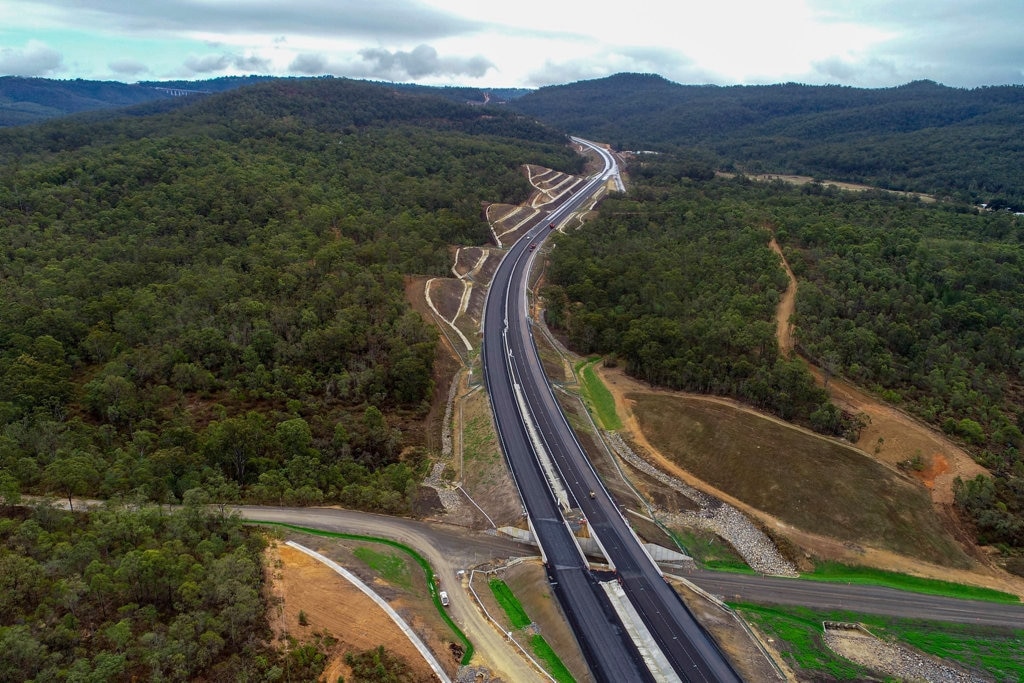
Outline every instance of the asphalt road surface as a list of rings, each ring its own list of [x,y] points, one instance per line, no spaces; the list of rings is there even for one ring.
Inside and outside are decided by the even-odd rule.
[[[559,221],[599,185],[599,181],[592,181],[549,216],[540,218],[506,254],[492,279],[485,308],[483,353],[485,378],[500,441],[542,551],[553,591],[560,602],[595,679],[608,682],[654,680],[603,591],[593,576],[564,520],[535,454],[532,440],[521,415],[519,366],[526,357],[520,352],[510,353],[506,341],[513,333],[506,325],[522,325],[525,280],[533,245],[548,235],[550,222]]]
[[[845,584],[766,576],[695,570],[678,574],[726,601],[745,601],[761,604],[799,605],[822,610],[841,609],[853,612],[907,618],[916,618],[964,624],[1018,628],[1024,623],[1024,604],[1003,604],[913,593],[878,586]],[[454,575],[454,571],[497,559],[537,555],[537,548],[507,538],[443,524],[333,508],[293,508],[237,505],[236,509],[245,519],[274,521],[332,531],[377,536],[402,542],[426,556],[439,575]]]
[[[975,625],[1020,628],[1024,625],[1024,604],[1004,604],[910,593],[885,587],[813,581],[778,577],[731,574],[699,570],[680,574],[710,593],[728,601],[742,601],[768,605],[796,605],[821,610],[847,610],[853,612],[905,618],[932,620]]]
[[[649,558],[595,473],[555,400],[536,351],[526,311],[526,285],[533,246],[547,237],[549,223],[559,222],[593,194],[614,171],[614,160],[606,151],[576,138],[601,153],[606,168],[515,244],[506,255],[493,278],[485,310],[483,351],[485,377],[502,446],[545,556],[551,581],[597,680],[613,681],[646,680],[650,674],[598,586],[566,525],[538,461],[536,443],[524,422],[534,424],[541,444],[557,468],[562,484],[570,493],[572,506],[581,509],[618,575],[622,587],[669,663],[683,681],[739,681],[738,675]]]

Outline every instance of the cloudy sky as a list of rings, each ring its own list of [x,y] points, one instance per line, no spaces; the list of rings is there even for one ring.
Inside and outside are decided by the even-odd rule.
[[[613,2],[566,0],[137,0],[1,0],[0,5],[0,74],[127,81],[209,78],[240,74],[325,75],[440,85],[458,84],[485,87],[532,87],[601,77],[623,71],[657,73],[679,83],[751,84],[786,82],[884,87],[926,78],[959,88],[1024,82],[1024,0],[620,0]]]

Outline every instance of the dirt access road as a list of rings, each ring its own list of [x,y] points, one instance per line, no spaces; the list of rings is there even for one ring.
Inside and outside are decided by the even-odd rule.
[[[957,476],[967,479],[987,472],[964,451],[933,429],[903,412],[872,397],[862,390],[839,378],[831,377],[826,385],[823,371],[804,358],[817,382],[828,390],[832,400],[838,407],[851,414],[868,416],[868,424],[861,432],[855,447],[871,457],[890,466],[896,466],[917,456],[923,460],[924,468],[913,473],[931,493],[933,504],[944,514],[949,514],[947,508],[953,504],[953,482]],[[778,254],[789,279],[789,284],[776,309],[777,336],[780,353],[790,357],[794,352],[793,326],[791,320],[795,307],[798,283],[779,245],[773,237],[768,246]]]

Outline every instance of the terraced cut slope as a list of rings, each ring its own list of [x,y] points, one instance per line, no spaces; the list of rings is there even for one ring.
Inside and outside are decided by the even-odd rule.
[[[906,477],[849,448],[754,414],[741,412],[724,405],[695,398],[631,393],[626,398],[634,403],[635,417],[651,445],[696,477],[751,506],[803,530],[855,544],[871,546],[947,566],[966,567],[970,561],[949,536],[934,513],[928,493]]]

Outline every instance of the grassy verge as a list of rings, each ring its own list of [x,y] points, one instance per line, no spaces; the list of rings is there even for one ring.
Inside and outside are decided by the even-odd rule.
[[[514,629],[522,629],[533,624],[520,602],[506,583],[499,579],[491,579],[488,583],[495,598],[504,611]],[[530,639],[531,648],[536,657],[543,662],[548,672],[560,683],[572,683],[576,681],[567,668],[543,637],[538,634],[533,634]]]
[[[922,578],[865,567],[853,566],[829,562],[818,563],[813,573],[801,575],[805,578],[818,581],[844,583],[879,585],[918,593],[1001,603],[1015,604],[1021,602],[1018,596],[992,589],[963,585],[945,581]]]
[[[754,570],[750,568],[738,553],[727,543],[710,532],[699,530],[691,530],[683,531],[669,530],[676,542],[683,547],[699,566],[708,569],[741,573],[755,574]]]
[[[470,661],[474,652],[474,647],[468,638],[454,622],[441,604],[437,589],[433,570],[428,562],[413,549],[400,543],[387,539],[360,535],[326,531],[277,522],[252,520],[248,523],[289,529],[318,536],[383,544],[397,549],[407,554],[418,563],[423,570],[432,600],[441,617],[464,647],[464,653],[460,663],[466,666]]]
[[[390,583],[407,589],[411,588],[411,579],[405,559],[392,553],[382,553],[375,551],[368,547],[361,547],[354,550],[353,554],[378,573],[384,579]]]
[[[756,605],[741,603],[730,605],[742,613],[744,618],[753,623],[775,640],[785,642],[777,646],[790,665],[796,667],[801,672],[819,677],[830,676],[838,680],[865,680],[869,671],[865,668],[841,657],[832,652],[824,642],[821,623],[823,619],[820,614],[801,608],[769,608]]]
[[[598,358],[592,360],[580,362],[576,367],[579,378],[581,396],[598,423],[604,430],[616,430],[621,429],[623,425],[617,413],[613,396],[597,375],[593,367],[602,360]]]
[[[776,640],[785,642],[780,648],[791,662],[810,677],[832,676],[840,680],[861,680],[865,669],[833,654],[824,643],[821,622],[827,620],[862,623],[878,637],[901,641],[931,655],[954,662],[971,669],[984,672],[997,681],[1024,681],[1024,630],[974,626],[869,615],[840,611],[820,612],[798,607],[769,607],[741,603],[731,605]]]
[[[503,581],[499,579],[490,579],[489,586],[495,598],[506,614],[513,628],[518,629],[524,628],[532,623],[519,601],[514,595],[508,585]]]
[[[564,665],[550,646],[541,635],[536,634],[531,637],[531,648],[536,656],[544,663],[549,673],[560,683],[574,683],[575,679]]]

